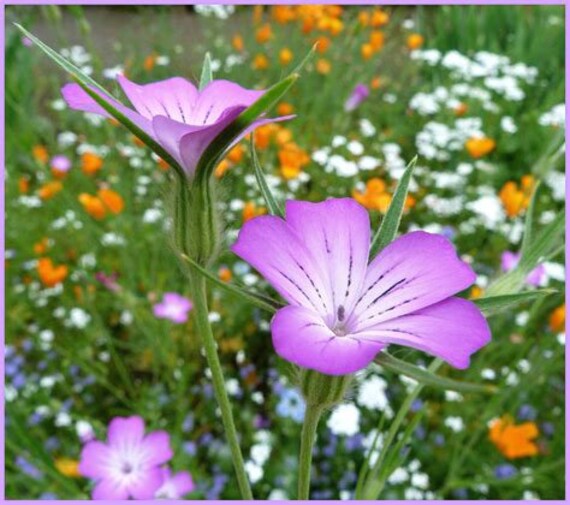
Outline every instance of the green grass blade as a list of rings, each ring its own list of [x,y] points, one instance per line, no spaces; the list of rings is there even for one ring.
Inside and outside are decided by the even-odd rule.
[[[266,180],[255,149],[252,136],[250,140],[250,153],[254,169],[254,173],[259,187],[268,208],[270,214],[275,216],[284,217],[284,212],[282,207],[278,204],[269,187]]]
[[[202,90],[213,80],[213,75],[211,67],[211,60],[210,53],[206,52],[204,59],[199,86],[199,89]]]
[[[382,222],[373,239],[370,251],[370,258],[374,258],[381,250],[394,240],[398,229],[403,212],[405,203],[412,174],[417,162],[417,156],[415,156],[408,165],[397,187],[386,214]]]

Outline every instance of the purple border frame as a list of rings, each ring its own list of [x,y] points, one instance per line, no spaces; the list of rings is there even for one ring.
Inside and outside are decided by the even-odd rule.
[[[241,5],[319,4],[366,5],[423,5],[427,6],[452,5],[565,5],[565,78],[570,67],[570,9],[567,4],[570,0],[477,0],[433,1],[393,0],[388,2],[380,0],[342,0],[338,1],[324,0],[259,0],[217,1],[199,0],[191,2],[180,0],[88,0],[79,1],[61,0],[44,1],[31,0],[0,0],[0,34],[2,50],[0,56],[0,81],[4,84],[5,70],[5,7],[12,5],[82,5],[86,6],[107,5],[194,5],[225,4]],[[4,401],[0,405],[0,494],[0,502],[19,504],[30,504],[43,503],[39,500],[5,500]],[[547,500],[553,504],[565,504],[569,498],[570,490],[568,460],[568,438],[569,398],[568,389],[565,388],[566,443],[565,458],[565,500]],[[4,220],[5,216],[5,191],[3,183],[0,189],[0,229],[1,233],[0,246],[3,265],[5,250]],[[1,289],[0,294],[0,316],[2,323],[1,343],[3,348],[5,340],[5,282],[4,269],[0,268]],[[0,111],[0,135],[5,139],[5,106],[3,85],[1,92]],[[567,79],[565,85],[566,125],[570,124],[570,90]],[[0,144],[0,170],[4,176],[5,158],[5,146],[3,140]],[[66,504],[84,504],[87,500],[52,500],[47,503]],[[518,504],[522,500],[482,500],[486,503],[505,504]],[[566,378],[570,373],[569,352],[565,346],[565,366]],[[0,386],[4,393],[4,361],[0,361]],[[570,237],[570,228],[568,224],[569,210],[566,206],[566,227],[565,239],[567,244]],[[206,500],[171,500],[166,503],[204,503]],[[220,502],[230,504],[238,504],[244,501],[226,500],[212,500],[208,503]],[[475,500],[451,500],[457,504],[470,504]],[[445,504],[447,500],[425,500],[426,503]],[[311,503],[336,503],[336,501],[311,500]],[[570,191],[570,178],[566,178],[566,196]],[[400,503],[406,500],[384,500],[383,503]],[[373,504],[377,501],[362,501],[350,500],[356,503]],[[565,254],[565,263],[569,263],[570,254],[567,248]],[[567,165],[570,159],[570,152],[566,149],[565,160]],[[121,501],[104,500],[99,503],[121,503]],[[564,291],[567,299],[570,291],[567,283]],[[158,502],[142,500],[143,504],[155,504]],[[543,500],[529,500],[525,503],[539,503]],[[567,334],[569,325],[566,319],[565,330]],[[288,503],[282,500],[274,503]]]

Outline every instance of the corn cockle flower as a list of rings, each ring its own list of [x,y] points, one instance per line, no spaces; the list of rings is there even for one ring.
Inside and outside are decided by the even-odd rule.
[[[289,304],[277,312],[271,323],[273,343],[278,355],[302,367],[330,375],[350,374],[367,366],[377,354],[391,344],[409,346],[439,357],[458,368],[467,368],[470,355],[490,341],[490,332],[484,316],[471,301],[452,296],[472,285],[476,276],[472,269],[458,258],[452,244],[443,236],[419,232],[405,234],[384,248],[369,264],[370,234],[369,216],[364,208],[352,199],[342,198],[316,203],[293,201],[286,202],[286,219],[273,216],[260,216],[245,223],[232,250],[258,270]]]
[[[352,92],[350,96],[345,103],[344,108],[346,112],[350,112],[356,109],[369,95],[369,88],[364,84],[361,83],[356,85]]]
[[[116,100],[92,89],[163,147],[181,166],[189,177],[193,176],[199,159],[210,143],[248,107],[264,94],[264,90],[248,90],[235,83],[224,80],[213,80],[200,91],[192,83],[181,77],[176,77],[143,85],[137,84],[120,75],[117,80],[133,106],[134,110],[123,105]],[[67,84],[62,89],[63,98],[71,108],[110,117],[108,113],[77,84]],[[258,119],[234,139],[234,144],[258,126],[280,120],[288,119],[288,117]]]
[[[162,302],[154,305],[153,310],[154,315],[158,318],[168,319],[175,323],[185,323],[188,319],[188,313],[193,307],[192,302],[188,299],[176,293],[169,292],[164,294]]]
[[[539,265],[530,272],[526,278],[526,283],[535,287],[541,286],[546,279],[546,272],[543,265]],[[520,254],[509,251],[504,251],[501,256],[501,267],[504,272],[507,272],[515,268],[518,264],[520,260]]]
[[[79,466],[80,474],[96,481],[92,495],[93,499],[121,500],[130,498],[139,499],[152,499],[164,483],[164,470],[160,467],[171,459],[173,455],[168,434],[163,431],[156,431],[145,435],[145,427],[143,419],[137,416],[127,418],[115,417],[109,425],[107,443],[96,441],[88,442],[82,449]]]

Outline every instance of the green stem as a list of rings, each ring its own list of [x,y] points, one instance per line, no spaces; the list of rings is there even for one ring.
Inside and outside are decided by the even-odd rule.
[[[243,458],[239,444],[230,404],[226,391],[222,369],[217,352],[215,341],[208,318],[208,309],[206,297],[205,280],[201,275],[191,272],[192,289],[193,293],[194,312],[197,328],[197,332],[200,336],[204,347],[207,361],[212,374],[212,380],[216,399],[221,411],[223,425],[231,453],[241,495],[243,499],[252,500],[253,498],[245,470]]]
[[[424,384],[419,383],[408,395],[404,401],[392,423],[385,438],[380,454],[375,464],[362,489],[362,496],[357,496],[355,499],[376,500],[382,490],[383,484],[383,480],[378,478],[383,464],[400,428],[414,401],[423,389]],[[427,370],[431,373],[435,373],[443,363],[442,359],[436,358],[430,365]]]
[[[320,405],[309,404],[306,408],[301,437],[301,442],[299,466],[298,497],[299,500],[309,500],[311,473],[311,469],[313,445],[315,440],[318,423],[324,408]]]

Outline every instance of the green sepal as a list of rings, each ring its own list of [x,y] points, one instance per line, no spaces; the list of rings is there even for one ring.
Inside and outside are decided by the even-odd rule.
[[[270,214],[279,217],[284,217],[284,212],[282,208],[278,203],[272,193],[267,183],[256,152],[254,146],[253,135],[250,140],[250,153],[253,165],[255,177]]]
[[[424,385],[463,393],[479,393],[492,394],[496,392],[496,387],[488,384],[479,384],[464,382],[442,377],[406,362],[398,359],[386,352],[382,352],[377,355],[374,362],[387,370],[409,377]]]
[[[491,316],[502,312],[522,303],[544,297],[559,292],[554,289],[540,289],[511,294],[486,297],[470,300],[475,303],[485,316]]]

